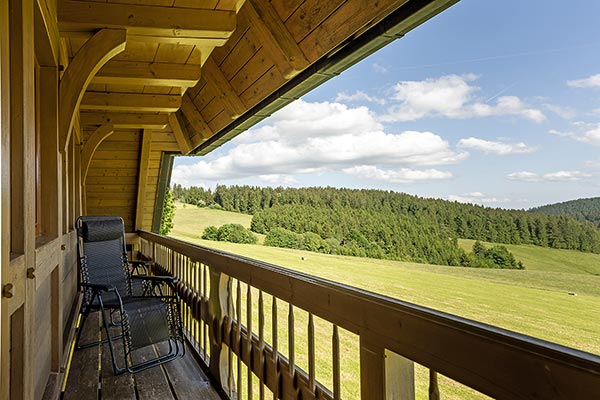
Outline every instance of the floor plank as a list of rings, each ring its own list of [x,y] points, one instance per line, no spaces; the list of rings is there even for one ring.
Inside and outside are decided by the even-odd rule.
[[[169,383],[167,382],[166,373],[161,365],[139,372],[134,375],[139,397],[141,399],[155,399],[174,400],[175,398],[172,393]],[[156,357],[156,354],[152,345],[147,347],[134,351],[133,360],[137,363]]]
[[[88,349],[78,350],[74,352],[69,372],[68,372],[66,389],[64,393],[63,398],[67,400],[74,399],[98,399],[98,384],[99,380],[98,371],[98,363],[99,345]],[[98,339],[98,313],[93,313],[88,318],[83,327],[81,339],[81,345]]]
[[[117,376],[114,373],[109,345],[107,344],[102,345],[101,391],[101,400],[107,400],[130,399],[136,399],[132,377],[128,372]],[[113,346],[117,363],[121,368],[125,367],[123,344],[122,339],[113,340]],[[119,336],[122,330],[117,327],[110,328],[111,335]],[[104,339],[104,329],[102,331]]]
[[[99,400],[136,398],[140,400],[162,399],[171,400],[203,399],[210,400],[219,400],[220,398],[216,391],[211,387],[208,379],[191,354],[191,350],[187,347],[185,357],[176,359],[168,363],[137,373],[133,377],[128,373],[118,376],[114,376],[108,344],[74,352],[68,376],[64,399],[94,399]],[[98,340],[100,332],[100,320],[97,312],[90,316],[86,322],[82,336],[82,344],[94,340]],[[150,346],[134,351],[134,362],[142,361],[155,356],[155,350]],[[123,367],[122,352],[122,341],[118,339],[115,343],[115,349],[119,355],[117,362]],[[166,344],[160,344],[160,350],[162,354],[168,350]],[[118,328],[111,328],[111,333],[118,334]],[[101,382],[101,392],[97,391]]]
[[[186,354],[183,358],[179,358],[171,362],[164,364],[165,369],[170,380],[175,390],[177,399],[180,400],[197,399],[214,400],[221,400],[215,389],[210,384],[208,379],[198,365],[191,354],[189,347],[186,347]],[[166,344],[161,344],[158,346],[161,351],[166,352]]]

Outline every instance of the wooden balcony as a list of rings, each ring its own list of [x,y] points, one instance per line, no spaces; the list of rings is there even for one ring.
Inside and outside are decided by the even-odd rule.
[[[191,350],[187,349],[185,356],[167,364],[140,372],[134,375],[126,374],[115,376],[112,367],[110,353],[107,345],[75,351],[69,365],[66,381],[62,391],[62,399],[136,399],[143,400],[150,399],[173,400],[197,399],[220,400],[218,393],[210,384],[209,380],[196,361]],[[102,338],[103,332],[98,317],[100,313],[93,313],[89,318],[82,333],[82,343],[88,343]],[[159,347],[146,347],[135,352],[135,362],[154,357],[156,351],[164,350]],[[122,344],[118,339],[115,344],[118,353],[122,352]],[[110,328],[114,330],[115,337],[119,331],[115,328]]]
[[[383,399],[445,398],[450,380],[471,398],[526,399],[585,399],[600,398],[600,357],[530,337],[272,265],[145,232],[139,232],[141,255],[154,261],[154,273],[169,274],[179,277],[178,291],[181,298],[186,335],[191,347],[185,358],[130,377],[114,377],[105,356],[92,349],[89,354],[77,352],[72,363],[66,394],[77,393],[70,398],[94,397],[102,387],[102,399],[119,392],[139,398],[166,398],[159,393],[169,393],[177,398],[188,398],[179,390],[186,390],[197,398],[216,396],[216,392],[207,388],[207,379],[188,354],[195,352],[221,393],[233,399],[273,398],[290,399],[324,399],[359,398],[372,400]]]

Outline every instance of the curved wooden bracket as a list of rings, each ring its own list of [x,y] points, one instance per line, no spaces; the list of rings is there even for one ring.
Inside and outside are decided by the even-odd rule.
[[[84,93],[92,79],[98,71],[105,63],[125,49],[126,43],[126,31],[117,29],[102,29],[86,42],[77,53],[67,68],[60,82],[59,94],[60,98],[59,123],[60,140],[59,149],[65,150],[70,137],[76,113],[81,102]]]
[[[81,151],[82,182],[85,184],[86,179],[88,170],[93,156],[96,150],[101,143],[103,141],[114,132],[114,126],[111,124],[106,124],[99,127],[89,138],[84,144]]]

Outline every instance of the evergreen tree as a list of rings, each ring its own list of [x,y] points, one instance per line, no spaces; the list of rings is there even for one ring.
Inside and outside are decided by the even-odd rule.
[[[173,220],[175,212],[175,206],[173,196],[171,189],[167,189],[165,197],[162,215],[161,220],[160,231],[159,231],[161,235],[168,235],[173,227]]]

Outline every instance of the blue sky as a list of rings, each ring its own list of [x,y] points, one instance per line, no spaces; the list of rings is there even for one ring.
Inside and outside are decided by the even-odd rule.
[[[524,208],[578,198],[600,196],[600,1],[497,1],[464,0],[285,108],[205,157],[177,157],[171,183],[209,187],[219,184],[245,184],[263,186],[326,186],[382,189],[504,208]]]

